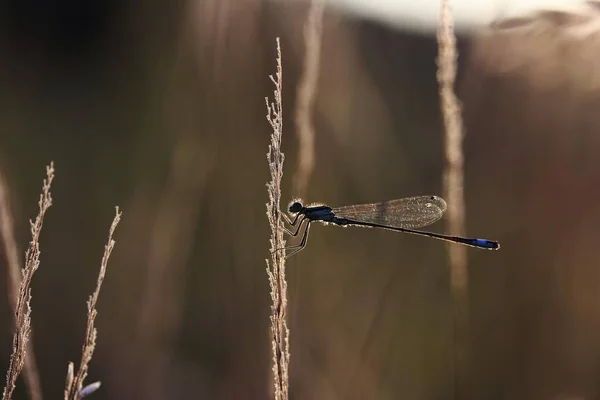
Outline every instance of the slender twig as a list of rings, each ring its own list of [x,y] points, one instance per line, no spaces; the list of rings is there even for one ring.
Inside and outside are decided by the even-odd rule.
[[[7,376],[6,387],[4,388],[2,400],[10,400],[16,386],[16,381],[23,368],[26,358],[26,352],[31,332],[31,309],[30,305],[31,295],[31,284],[33,276],[40,264],[40,256],[39,239],[43,224],[44,216],[52,204],[52,199],[50,190],[52,182],[54,178],[54,166],[52,162],[46,169],[46,178],[43,182],[42,193],[38,202],[39,212],[34,222],[30,221],[30,227],[32,238],[25,256],[25,267],[22,271],[22,278],[19,286],[15,314],[16,328],[13,340],[13,351],[10,358]]]
[[[456,39],[452,17],[450,0],[441,0],[441,14],[440,25],[437,37],[439,46],[437,79],[439,84],[440,99],[445,129],[445,154],[444,189],[445,196],[448,202],[448,211],[446,215],[449,232],[454,235],[465,236],[464,174],[463,168],[464,158],[462,149],[463,131],[463,126],[460,103],[454,91],[457,69],[457,56]],[[451,281],[451,288],[454,302],[455,346],[455,368],[456,384],[455,390],[459,392],[467,385],[469,356],[468,349],[468,325],[467,298],[468,276],[466,250],[465,246],[454,246],[448,245],[447,249],[450,267]],[[457,393],[458,398],[462,397],[463,393]]]
[[[64,400],[78,400],[91,394],[97,390],[100,386],[100,382],[94,382],[84,387],[83,384],[87,376],[89,362],[91,361],[96,344],[97,335],[97,331],[94,324],[97,314],[96,305],[105,275],[108,262],[115,243],[112,237],[121,217],[121,213],[118,207],[115,207],[116,214],[111,225],[109,230],[108,241],[105,247],[100,269],[95,290],[87,302],[88,314],[84,343],[82,347],[82,355],[78,371],[74,376],[73,363],[69,363],[65,390],[64,395]]]
[[[269,198],[267,205],[267,215],[271,230],[271,262],[267,261],[267,271],[271,292],[272,305],[270,318],[271,322],[274,384],[274,400],[287,400],[289,384],[288,380],[289,352],[289,331],[286,320],[287,304],[287,283],[285,277],[285,255],[283,233],[280,209],[281,185],[283,170],[284,155],[281,151],[283,119],[282,98],[282,64],[280,42],[277,37],[277,67],[276,78],[269,76],[275,86],[274,95],[275,103],[270,103],[266,97],[267,113],[267,119],[272,127],[271,142],[268,149],[267,157],[269,165],[271,180],[267,185]]]
[[[304,66],[298,87],[296,106],[296,129],[299,145],[297,171],[294,178],[294,195],[301,198],[306,197],[306,191],[315,165],[315,128],[312,113],[315,103],[319,73],[321,50],[322,26],[324,10],[324,0],[312,0],[309,8],[307,21],[304,27],[305,51]]]
[[[9,193],[8,185],[4,176],[0,172],[0,244],[3,248],[3,252],[5,256],[9,278],[8,283],[8,292],[9,302],[14,310],[17,306],[19,287],[22,281],[21,276],[22,265],[20,258],[17,243],[15,238],[13,216],[10,208]],[[42,394],[40,380],[32,341],[27,344],[23,370],[23,374],[30,400],[42,400]]]

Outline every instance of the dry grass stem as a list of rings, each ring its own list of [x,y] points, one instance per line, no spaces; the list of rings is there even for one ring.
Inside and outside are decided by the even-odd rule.
[[[437,77],[439,85],[440,100],[445,129],[445,155],[446,159],[444,181],[444,189],[448,204],[447,218],[450,234],[464,236],[465,232],[464,223],[465,213],[464,198],[463,167],[464,161],[462,148],[463,132],[463,124],[461,114],[461,106],[454,91],[457,69],[457,56],[456,42],[450,8],[450,0],[442,0],[442,13],[440,29],[438,34],[439,52]],[[453,273],[454,281],[462,287],[467,286],[466,259],[466,248],[462,246],[456,246],[448,245],[451,266],[461,266]]]
[[[288,377],[289,357],[289,331],[286,320],[287,306],[287,283],[285,277],[285,242],[283,238],[283,233],[280,209],[281,185],[283,170],[284,155],[281,150],[283,120],[282,97],[282,61],[279,37],[277,39],[277,67],[276,78],[269,76],[275,86],[274,95],[275,103],[270,103],[266,97],[267,113],[267,118],[273,130],[267,156],[270,171],[271,179],[267,184],[269,199],[267,206],[267,215],[271,230],[271,262],[267,261],[267,271],[271,292],[272,305],[270,318],[271,322],[274,386],[274,400],[287,400],[289,386]]]
[[[54,178],[54,166],[52,162],[46,169],[46,178],[43,182],[42,194],[38,203],[39,208],[39,212],[34,222],[30,221],[30,226],[32,238],[25,256],[25,267],[22,271],[22,278],[19,286],[15,311],[16,330],[13,339],[13,351],[11,355],[8,368],[6,385],[3,392],[2,400],[7,400],[11,399],[16,385],[16,381],[23,368],[26,357],[26,353],[31,332],[31,309],[30,305],[31,295],[31,284],[33,276],[40,264],[40,256],[39,239],[45,215],[52,204],[52,199],[50,190],[52,182]]]
[[[464,173],[463,169],[464,159],[462,148],[463,132],[463,125],[461,113],[461,106],[454,90],[457,71],[457,57],[456,38],[453,25],[450,0],[441,0],[441,16],[440,25],[437,37],[439,49],[437,78],[439,85],[440,98],[445,130],[445,153],[444,192],[448,205],[447,220],[449,232],[453,235],[465,236]],[[467,295],[468,279],[466,247],[448,244],[447,248],[450,266],[451,284],[454,305],[455,367],[455,389],[457,398],[463,397],[469,374],[468,369],[469,354],[468,349],[468,326]]]
[[[82,356],[79,368],[75,376],[73,370],[73,364],[69,362],[66,386],[64,396],[64,400],[74,400],[82,398],[92,393],[99,388],[100,382],[95,382],[83,388],[83,384],[87,376],[89,362],[91,361],[96,344],[97,332],[94,324],[97,313],[96,306],[102,284],[104,279],[109,258],[114,247],[113,235],[122,215],[118,207],[115,207],[116,214],[110,227],[109,232],[108,241],[105,247],[100,269],[95,290],[87,302],[88,312],[88,317],[85,338],[82,350]]]
[[[18,252],[18,247],[15,239],[13,218],[10,206],[8,185],[3,175],[0,172],[0,241],[6,257],[7,269],[9,277],[8,292],[9,301],[13,309],[17,308],[19,288],[22,280],[21,270],[22,266]],[[30,400],[42,400],[42,394],[38,370],[33,348],[33,344],[30,340],[26,348],[23,372],[25,382]]]
[[[324,10],[324,0],[312,0],[309,8],[307,21],[304,28],[305,50],[304,66],[298,87],[296,114],[296,132],[298,137],[299,147],[297,172],[294,178],[294,194],[301,198],[306,197],[306,191],[315,165],[315,130],[312,113],[315,103],[321,54],[322,26]]]

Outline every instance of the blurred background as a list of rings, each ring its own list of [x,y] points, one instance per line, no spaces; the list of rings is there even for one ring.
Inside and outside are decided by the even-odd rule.
[[[28,219],[35,218],[45,165],[55,161],[54,204],[47,214],[41,239],[41,265],[33,280],[33,343],[44,396],[57,399],[63,392],[68,361],[79,362],[86,321],[86,302],[94,287],[115,204],[124,211],[98,306],[98,343],[87,380],[104,383],[93,399],[263,399],[271,397],[270,300],[265,261],[269,254],[269,229],[265,212],[269,134],[264,98],[274,91],[268,76],[275,72],[276,37],[280,37],[283,56],[284,167],[282,207],[298,195],[334,206],[442,192],[444,138],[436,79],[437,1],[411,2],[330,2],[325,7],[314,115],[314,171],[304,194],[293,193],[299,146],[294,117],[305,52],[303,30],[310,4],[301,1],[231,0],[120,1],[112,0],[6,0],[0,3],[0,171],[6,178],[21,258],[30,239]],[[596,246],[600,238],[599,10],[592,1],[514,9],[514,2],[496,2],[479,11],[459,2],[456,7],[460,50],[457,90],[464,107],[466,137],[464,141],[467,234],[499,240],[503,248],[497,252],[468,249],[469,367],[457,397],[454,315],[446,250],[444,242],[373,230],[313,226],[307,248],[289,261],[290,399],[600,399],[600,271]],[[0,369],[6,370],[12,344],[12,312],[6,295],[0,297]],[[8,285],[5,251],[0,256],[1,294]],[[14,399],[30,398],[21,379]],[[431,228],[443,232],[443,221]]]

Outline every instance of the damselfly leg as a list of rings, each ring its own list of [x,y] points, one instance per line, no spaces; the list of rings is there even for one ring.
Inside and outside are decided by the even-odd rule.
[[[289,229],[283,224],[284,231],[289,235],[294,237],[297,236],[304,220],[306,219],[306,215],[302,215],[302,218],[298,221],[300,214],[297,214],[296,217],[293,222],[290,220],[288,216],[284,213],[282,213],[282,214],[287,222],[292,228],[296,228],[295,232],[293,232]],[[296,227],[296,223],[298,223],[297,225]]]
[[[288,246],[284,248],[290,252],[286,254],[286,259],[302,250],[306,245],[307,241],[307,239],[310,227],[310,220],[307,220],[302,238],[299,244],[298,245]],[[300,224],[302,226],[302,222],[307,218],[303,218]]]
[[[288,246],[284,248],[279,248],[275,251],[286,250],[291,250],[290,254],[286,254],[286,258],[287,258],[303,249],[306,246],[310,223],[310,219],[303,214],[297,214],[293,221],[284,213],[282,213],[283,217],[290,226],[290,227],[295,228],[295,232],[289,229],[283,224],[284,231],[292,237],[298,236],[303,226],[304,226],[304,230],[302,234],[302,239],[298,245]],[[306,220],[306,224],[304,223]]]

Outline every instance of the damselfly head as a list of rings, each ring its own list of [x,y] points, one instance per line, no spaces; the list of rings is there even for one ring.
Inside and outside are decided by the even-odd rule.
[[[291,203],[288,209],[289,212],[292,213],[298,213],[304,208],[302,204],[300,202],[294,201],[296,202]]]

